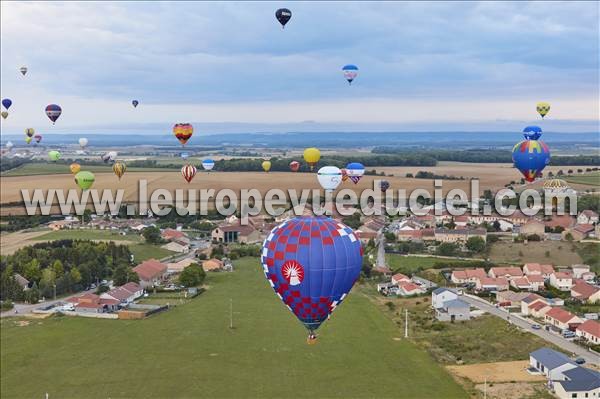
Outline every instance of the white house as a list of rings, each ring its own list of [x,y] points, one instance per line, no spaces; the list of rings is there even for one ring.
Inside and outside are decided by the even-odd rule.
[[[600,344],[600,322],[593,320],[587,320],[576,328],[576,335],[586,340],[591,344],[598,345]]]
[[[562,291],[569,291],[573,284],[573,280],[571,274],[564,272],[555,272],[550,275],[549,281],[550,285]]]
[[[584,321],[574,314],[566,310],[559,307],[554,307],[545,314],[544,319],[546,323],[551,325],[561,330],[570,329],[579,325]]]
[[[589,265],[581,264],[576,264],[571,266],[572,273],[574,278],[578,278],[578,279],[582,278],[585,273],[589,273],[590,271],[590,267]]]
[[[432,299],[431,303],[433,308],[441,308],[443,305],[443,303],[452,300],[458,299],[458,294],[454,291],[444,287],[440,287],[432,291]]]
[[[530,353],[530,360],[529,362],[530,366],[536,369],[550,380],[556,380],[562,378],[562,372],[571,369],[578,367],[577,364],[564,354],[545,347]]]
[[[577,217],[577,224],[591,224],[598,223],[599,219],[599,215],[595,212],[591,210],[583,210]]]
[[[600,372],[584,367],[577,367],[568,369],[562,372],[562,379],[553,382],[554,393],[560,399],[583,398],[596,398],[600,397]]]

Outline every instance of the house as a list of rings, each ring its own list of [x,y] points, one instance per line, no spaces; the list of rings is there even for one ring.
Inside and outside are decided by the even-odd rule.
[[[584,303],[592,304],[600,302],[600,287],[594,286],[587,283],[583,281],[579,281],[571,287],[571,296],[576,299]]]
[[[207,272],[210,271],[218,271],[223,269],[223,261],[219,260],[220,259],[212,258],[214,259],[209,259],[202,262],[202,266],[203,270]]]
[[[535,318],[541,319],[545,319],[545,316],[548,311],[552,309],[549,305],[542,301],[537,301],[527,307],[528,315],[529,315]]]
[[[189,265],[194,263],[198,263],[196,259],[192,258],[186,258],[174,263],[167,263],[167,273],[172,274],[177,273],[181,273],[185,267],[188,267]]]
[[[521,300],[521,313],[526,316],[529,315],[529,306],[530,306],[537,302],[541,302],[545,304],[547,304],[546,300],[547,299],[537,294],[533,293],[528,295]]]
[[[530,291],[538,291],[544,288],[545,280],[543,276],[533,275],[531,276],[525,276],[528,281],[531,287]]]
[[[377,291],[382,294],[385,295],[387,295],[389,290],[393,287],[396,287],[396,285],[395,285],[390,282],[385,282],[383,283],[378,283],[377,286]]]
[[[523,277],[523,271],[518,267],[491,267],[488,273],[489,277],[494,278],[503,277],[509,280],[514,278]]]
[[[594,224],[599,222],[599,216],[595,211],[591,210],[582,210],[577,217],[577,224]]]
[[[100,299],[111,299],[119,301],[119,304],[124,305],[128,304],[132,302],[136,299],[143,295],[143,288],[138,284],[134,282],[130,282],[122,286],[115,288],[111,290],[100,295]]]
[[[435,240],[439,242],[464,243],[471,237],[479,237],[486,241],[487,233],[485,229],[457,229],[451,230],[443,228],[439,229],[434,229]]]
[[[212,231],[211,234],[212,240],[219,242],[226,243],[238,242],[241,243],[258,243],[261,239],[260,232],[250,225],[234,224],[220,225]]]
[[[397,235],[397,240],[402,241],[422,241],[423,239],[423,231],[421,230],[401,230],[397,232],[396,237]]]
[[[82,295],[68,298],[66,301],[73,304],[75,312],[86,313],[103,313],[117,310],[120,303],[120,301],[112,298],[102,298],[95,294],[87,293]]]
[[[589,265],[581,264],[576,264],[571,266],[571,270],[574,278],[581,279],[584,274],[585,273],[589,273],[590,271],[590,267]]]
[[[595,398],[600,397],[600,372],[587,368],[578,366],[578,367],[568,369],[562,372],[563,379],[557,381],[553,381],[554,394],[560,399],[583,398]]]
[[[545,315],[544,319],[546,323],[551,325],[561,330],[570,329],[574,329],[584,321],[581,318],[562,308],[558,307],[554,307],[548,311]]]
[[[564,354],[545,347],[530,353],[530,357],[529,362],[530,366],[546,376],[550,380],[556,380],[562,378],[562,372],[578,367],[576,363],[572,361],[569,357]]]
[[[523,267],[523,272],[526,276],[537,275],[541,275],[545,281],[549,279],[551,274],[554,273],[554,269],[552,265],[548,264],[530,263],[526,263]]]
[[[444,287],[440,287],[431,292],[432,297],[431,301],[433,309],[437,308],[442,307],[443,303],[451,300],[458,299],[458,294],[453,290]]]
[[[398,295],[403,296],[409,296],[423,294],[427,291],[425,289],[418,285],[412,282],[403,282],[405,281],[398,283]]]
[[[506,278],[502,277],[496,278],[486,277],[481,278],[477,278],[475,286],[475,290],[480,292],[487,291],[503,291],[508,290],[509,286],[509,282]]]
[[[455,284],[462,284],[473,283],[479,278],[486,277],[486,271],[482,268],[474,268],[476,269],[453,270],[451,276],[451,281]]]
[[[500,306],[509,307],[520,307],[522,300],[530,295],[529,293],[525,292],[515,292],[509,290],[503,291],[496,292],[496,300]]]
[[[171,241],[171,242],[161,246],[161,248],[174,252],[181,253],[186,253],[190,251],[189,245],[185,245],[181,243],[175,241]]]
[[[595,345],[600,345],[600,322],[593,320],[587,320],[576,328],[576,335],[584,339],[589,343]]]
[[[177,230],[169,228],[167,228],[161,232],[161,237],[165,240],[167,241],[171,241],[175,239],[187,238],[186,234],[184,232]]]
[[[469,219],[467,215],[461,215],[453,218],[454,224],[455,222],[456,227],[466,227],[468,223]]]
[[[519,278],[514,278],[509,280],[509,282],[510,286],[516,289],[526,291],[537,291],[535,290],[534,290],[532,285],[526,277],[517,277]]]
[[[24,291],[29,289],[29,286],[30,282],[24,277],[18,273],[14,273],[14,278],[16,282]]]
[[[442,321],[450,321],[452,322],[462,320],[470,320],[470,305],[466,302],[460,299],[452,299],[454,300],[445,301],[441,307],[435,309],[435,316],[437,320]]]
[[[140,281],[140,285],[144,288],[152,287],[156,285],[161,283],[165,277],[167,273],[167,265],[162,263],[155,259],[150,259],[143,262],[132,269],[138,276]]]
[[[376,232],[365,231],[358,229],[360,230],[355,230],[355,232],[361,242],[361,243],[365,245],[369,243],[370,240],[376,241],[378,237],[378,233]]]
[[[397,285],[398,285],[402,282],[410,282],[411,280],[409,277],[401,273],[396,273],[398,274],[393,275],[391,279],[392,284]]]
[[[594,232],[595,226],[591,224],[576,224],[573,228],[566,230],[562,232],[563,239],[567,239],[566,238],[569,233],[575,241],[580,241],[585,239]]]
[[[531,219],[524,224],[520,226],[520,234],[525,236],[536,235],[543,239],[545,232],[545,224],[540,221],[535,219]]]
[[[573,284],[573,282],[571,274],[566,272],[555,272],[550,275],[549,284],[554,287],[562,291],[569,291]]]

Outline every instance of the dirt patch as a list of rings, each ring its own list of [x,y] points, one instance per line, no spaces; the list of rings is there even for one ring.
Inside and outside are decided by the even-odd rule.
[[[570,265],[584,262],[576,251],[573,244],[566,242],[542,241],[544,242],[514,243],[499,242],[492,245],[489,256],[492,261],[497,263],[508,262],[524,263],[526,262],[549,263],[555,265]]]
[[[541,383],[540,384],[520,382],[521,383],[497,383],[489,384],[484,388],[484,384],[478,384],[474,387],[482,393],[486,390],[487,398],[494,399],[503,399],[526,398],[538,398],[540,393],[545,389]]]
[[[1,255],[11,255],[19,249],[24,247],[41,241],[34,241],[34,238],[41,236],[48,233],[48,230],[41,230],[43,231],[27,232],[23,232],[5,233],[0,235],[1,249]]]
[[[16,321],[15,324],[19,327],[24,327],[29,325],[30,323],[29,321],[21,320],[20,321]]]
[[[475,383],[482,383],[487,380],[489,382],[526,382],[545,381],[544,376],[531,375],[525,370],[528,366],[528,361],[525,360],[521,361],[517,361],[473,364],[474,365],[445,366],[451,372],[463,378],[467,378]]]

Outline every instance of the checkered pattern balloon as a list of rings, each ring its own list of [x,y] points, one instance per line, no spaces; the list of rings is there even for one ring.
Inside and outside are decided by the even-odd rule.
[[[310,332],[316,330],[345,298],[359,276],[362,263],[362,247],[358,238],[352,229],[327,217],[299,217],[287,221],[274,228],[264,242],[261,257],[261,262],[267,279],[277,295]]]

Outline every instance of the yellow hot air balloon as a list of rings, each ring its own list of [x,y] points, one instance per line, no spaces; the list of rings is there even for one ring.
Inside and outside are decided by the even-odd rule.
[[[271,167],[271,162],[267,160],[262,162],[262,167],[265,172],[269,172],[269,171]]]
[[[124,174],[125,174],[126,170],[126,165],[124,162],[118,161],[113,164],[113,171],[115,174],[119,179],[119,181]]]
[[[320,153],[319,149],[312,147],[310,148],[306,148],[304,151],[303,156],[306,163],[310,166],[310,170],[313,170],[315,165],[317,164],[320,159]]]
[[[5,111],[2,111],[1,114],[2,118],[5,119],[8,117],[9,113]]]
[[[27,144],[31,144],[30,143],[32,140],[32,138],[27,136],[25,136],[25,141]]]
[[[33,137],[35,133],[35,130],[32,128],[26,128],[25,131],[26,136],[31,137]]]
[[[537,111],[541,116],[543,118],[549,112],[550,108],[550,104],[546,102],[538,102],[536,106]]]
[[[81,166],[77,163],[72,163],[69,168],[72,174],[76,174],[81,170]]]

